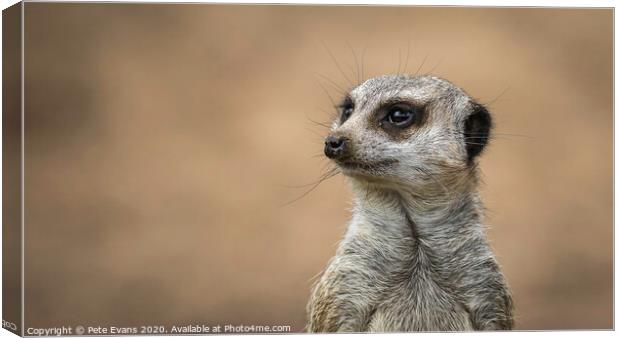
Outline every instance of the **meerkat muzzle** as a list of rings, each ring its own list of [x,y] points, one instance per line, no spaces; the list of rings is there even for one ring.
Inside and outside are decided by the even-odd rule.
[[[331,159],[341,159],[348,156],[350,146],[348,141],[345,137],[341,136],[335,136],[331,135],[326,138],[324,152],[327,157]]]

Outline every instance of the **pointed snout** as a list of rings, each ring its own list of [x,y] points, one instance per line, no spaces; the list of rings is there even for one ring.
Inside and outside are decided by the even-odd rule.
[[[350,141],[344,136],[331,135],[326,138],[325,143],[324,152],[327,157],[331,159],[341,159],[347,156],[349,152],[350,146]]]

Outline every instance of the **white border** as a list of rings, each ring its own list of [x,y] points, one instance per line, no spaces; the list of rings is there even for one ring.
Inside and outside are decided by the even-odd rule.
[[[458,6],[505,7],[584,7],[615,8],[615,3],[611,1],[595,0],[591,1],[523,0],[518,1],[512,0],[500,3],[496,0],[437,0],[397,1],[391,0],[383,2],[364,0],[345,0],[341,1],[319,0],[312,1],[288,0],[286,4],[313,5],[377,5]],[[24,262],[25,254],[25,210],[24,206],[25,168],[25,140],[24,133],[25,129],[24,110],[25,97],[24,56],[25,49],[24,40],[24,4],[21,8],[22,41],[21,88],[21,179],[21,209],[22,281],[22,336],[25,329],[25,266]],[[615,336],[615,331],[576,331],[534,331],[471,333],[416,333],[416,336],[425,337],[443,336],[456,334],[462,337],[472,337],[482,335],[493,337],[508,334],[517,337],[528,335],[551,337],[581,337],[585,335],[597,337]],[[86,0],[82,1],[58,0],[52,2],[85,2],[148,3],[169,3],[180,4],[184,3],[199,4],[207,3],[228,4],[284,4],[280,2],[259,0],[246,0],[242,2],[236,2],[224,0],[201,1],[147,0],[119,1],[108,1]],[[617,300],[617,295],[615,291],[619,284],[615,276],[615,261],[616,255],[615,246],[617,235],[615,228],[615,215],[618,205],[615,195],[617,184],[615,178],[619,171],[615,163],[618,141],[614,135],[614,256],[614,329],[617,318],[615,307]],[[618,60],[615,51],[618,33],[615,23],[615,12],[614,15],[614,132],[620,125],[615,116],[615,99],[619,93],[615,85],[616,71],[615,65]],[[393,334],[373,334],[373,337],[410,337],[411,333],[395,333]],[[19,1],[14,0],[0,0],[3,10]],[[1,329],[0,337],[15,337],[15,335],[6,330]],[[288,336],[299,337],[303,334],[285,334]],[[39,0],[26,0],[26,2],[48,2]],[[262,335],[242,335],[246,337],[258,337]],[[349,337],[354,334],[342,334],[341,337]],[[324,337],[323,333],[311,336]],[[188,337],[186,336],[166,336],[170,337]],[[2,151],[0,148],[0,164]],[[1,132],[1,118],[0,120],[0,134]],[[3,185],[0,181],[0,190]],[[2,283],[0,278],[0,289]],[[0,260],[2,255],[0,250]],[[0,105],[2,101],[0,97]]]
[[[23,0],[26,2],[59,2],[96,3],[100,2],[107,3],[160,3],[183,4],[274,4],[323,5],[363,5],[386,6],[459,6],[482,7],[566,7],[589,8],[608,8],[615,7],[615,2],[608,0],[570,0],[566,1],[548,0],[509,0],[505,1],[491,0],[403,0],[387,0],[383,1],[361,0],[342,0],[338,1],[328,0],[289,0],[285,1],[271,0],[243,0],[239,1],[221,0],[200,1],[194,0],[142,0],[120,1],[96,0]],[[5,3],[12,4],[18,2],[13,0],[1,0]]]

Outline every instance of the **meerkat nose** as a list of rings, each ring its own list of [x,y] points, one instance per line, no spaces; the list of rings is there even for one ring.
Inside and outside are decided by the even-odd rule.
[[[341,158],[346,155],[347,149],[347,141],[345,137],[339,136],[335,136],[331,135],[326,138],[324,152],[327,157],[333,159],[337,159]]]

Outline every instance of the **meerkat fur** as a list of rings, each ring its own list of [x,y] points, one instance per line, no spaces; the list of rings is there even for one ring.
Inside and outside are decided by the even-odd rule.
[[[484,209],[478,193],[479,177],[478,158],[488,143],[492,126],[490,112],[462,90],[444,79],[432,76],[392,75],[369,79],[351,90],[344,99],[326,142],[325,152],[336,164],[345,176],[354,194],[352,218],[335,254],[314,287],[308,305],[308,332],[385,332],[430,331],[507,330],[513,328],[513,302],[506,283],[486,238],[484,227]]]

